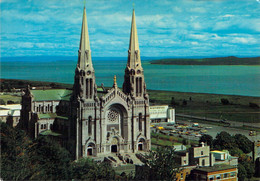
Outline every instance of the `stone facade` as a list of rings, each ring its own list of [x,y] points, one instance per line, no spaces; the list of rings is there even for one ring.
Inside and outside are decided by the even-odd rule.
[[[122,91],[117,87],[116,76],[114,79],[112,88],[108,90],[97,88],[95,77],[95,71],[93,67],[91,53],[88,31],[86,12],[84,7],[80,44],[78,54],[78,61],[75,73],[73,89],[64,96],[60,96],[54,101],[59,101],[57,105],[51,100],[36,101],[38,96],[44,91],[49,93],[46,97],[56,97],[49,94],[54,94],[49,90],[34,90],[34,94],[29,88],[23,97],[23,104],[21,112],[23,121],[22,122],[24,128],[32,135],[36,135],[40,132],[36,130],[36,126],[43,122],[45,123],[47,114],[54,119],[52,130],[62,135],[59,138],[64,146],[75,156],[75,159],[82,157],[90,156],[101,157],[108,154],[115,153],[135,153],[139,151],[146,151],[150,150],[150,127],[149,104],[149,97],[146,91],[146,85],[144,79],[144,72],[141,63],[135,18],[135,12],[133,11],[127,64],[125,70],[124,82]],[[47,101],[51,103],[52,109],[48,109]]]

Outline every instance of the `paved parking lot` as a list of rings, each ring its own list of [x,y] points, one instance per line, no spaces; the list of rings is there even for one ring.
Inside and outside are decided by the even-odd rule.
[[[208,130],[204,132],[206,133],[202,133],[199,131],[195,131],[189,130],[186,128],[181,129],[181,128],[178,129],[175,127],[177,124],[170,126],[166,126],[170,123],[150,123],[153,125],[157,126],[161,126],[165,128],[173,128],[171,129],[176,130],[177,133],[174,133],[174,136],[178,136],[180,135],[184,138],[190,139],[193,140],[198,140],[200,139],[199,135],[206,134],[210,134],[214,139],[216,135],[222,131],[225,131],[231,134],[231,135],[238,134],[242,134],[246,136],[252,141],[260,140],[260,133],[258,132],[257,136],[249,136],[249,131],[235,128],[212,125],[212,124],[199,123],[200,130]],[[178,123],[187,125],[187,127],[192,127],[193,122],[179,120]],[[183,134],[178,134],[179,131],[180,133],[182,129],[184,133],[185,132],[190,132],[190,134],[189,135]],[[172,132],[169,130],[164,130],[162,131],[166,133],[169,134]],[[155,128],[151,128],[151,131],[155,130]],[[194,135],[198,134],[197,135],[197,136]]]

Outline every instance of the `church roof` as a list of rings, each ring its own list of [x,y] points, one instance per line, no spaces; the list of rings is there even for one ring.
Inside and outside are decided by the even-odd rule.
[[[67,101],[69,100],[72,93],[72,90],[62,89],[49,89],[47,90],[31,90],[31,94],[33,95],[34,99],[34,101],[52,101],[67,100]]]

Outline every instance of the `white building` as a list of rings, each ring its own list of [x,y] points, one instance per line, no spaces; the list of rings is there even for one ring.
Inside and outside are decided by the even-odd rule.
[[[168,122],[175,123],[175,109],[173,108],[171,108],[167,105],[154,105],[156,106],[151,106],[149,107],[150,119],[152,123],[163,122]]]
[[[10,125],[11,126],[15,127],[19,122],[20,118],[20,114],[21,106],[20,104],[10,104],[6,105],[0,105],[0,121],[4,122]]]

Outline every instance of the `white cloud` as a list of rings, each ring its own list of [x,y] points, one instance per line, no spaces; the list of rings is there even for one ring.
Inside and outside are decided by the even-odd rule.
[[[233,17],[235,16],[231,14],[227,14],[221,17],[225,18]]]

